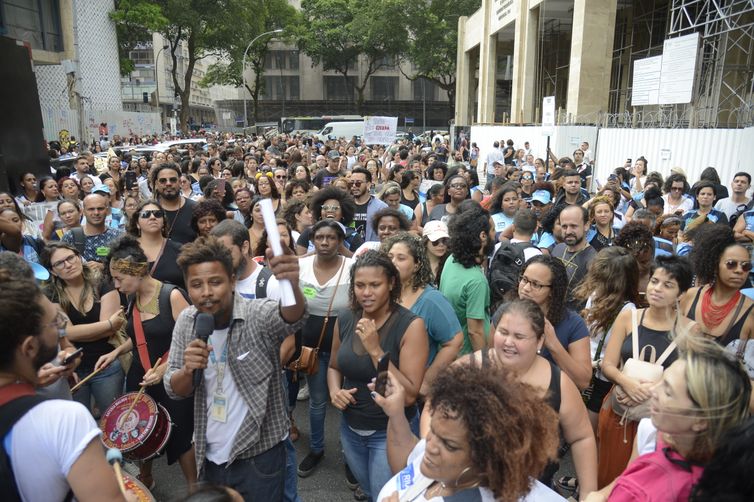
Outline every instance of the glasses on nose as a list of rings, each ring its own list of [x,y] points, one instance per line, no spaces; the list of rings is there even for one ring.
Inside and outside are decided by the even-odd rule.
[[[465,184],[452,184],[448,186],[450,188],[458,190],[463,190],[467,188],[467,185]]]
[[[440,238],[434,241],[430,241],[432,245],[432,246],[436,247],[441,246],[447,246],[450,239],[446,238]]]
[[[153,216],[158,219],[164,217],[164,211],[160,209],[161,210],[145,210],[141,211],[140,216],[140,218],[144,219],[148,219]]]
[[[551,284],[544,284],[533,281],[529,279],[525,276],[521,275],[520,279],[519,279],[521,287],[526,286],[528,283],[534,291],[539,291],[543,288],[547,287],[551,287]]]
[[[349,186],[353,186],[358,188],[358,187],[362,186],[365,182],[360,180],[355,180],[350,182],[349,181]]]
[[[58,311],[53,321],[49,323],[44,325],[43,327],[54,327],[57,331],[59,339],[66,337],[66,329],[68,321],[67,317]]]
[[[174,183],[178,182],[178,178],[176,177],[172,177],[168,178],[158,178],[158,180],[157,181],[162,184],[170,183]]]
[[[336,211],[340,209],[340,206],[338,205],[323,205],[322,208],[323,211]]]
[[[78,255],[74,253],[65,258],[52,263],[50,268],[56,269],[60,269],[67,265],[73,265],[78,258]]]
[[[275,179],[282,180],[284,180],[288,177],[285,175],[275,175]]]
[[[740,266],[744,272],[750,272],[752,269],[752,265],[751,261],[726,260],[725,267],[729,270],[734,270]]]

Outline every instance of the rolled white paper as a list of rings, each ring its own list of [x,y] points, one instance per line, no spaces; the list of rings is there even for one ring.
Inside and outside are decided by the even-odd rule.
[[[284,254],[280,242],[281,237],[279,232],[271,199],[266,198],[259,202],[261,209],[268,238],[268,242],[273,252],[273,256],[279,256]],[[278,280],[279,284],[281,297],[281,305],[284,307],[293,306],[296,302],[292,286],[289,280]]]

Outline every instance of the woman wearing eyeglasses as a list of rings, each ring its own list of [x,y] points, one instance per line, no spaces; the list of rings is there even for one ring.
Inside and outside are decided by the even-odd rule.
[[[139,204],[128,224],[127,231],[130,235],[136,237],[149,262],[151,276],[157,280],[184,288],[185,286],[183,275],[177,265],[177,260],[181,245],[167,237],[165,222],[165,213],[159,203],[150,199]]]
[[[434,207],[428,216],[430,221],[440,220],[447,223],[448,218],[457,212],[459,206],[462,202],[470,197],[469,186],[468,182],[464,176],[460,175],[450,176],[445,180],[444,184],[446,188],[445,203]]]
[[[522,198],[529,198],[532,196],[534,189],[534,174],[530,171],[524,171],[522,175],[520,180],[522,192],[521,194]]]
[[[280,193],[271,173],[264,174],[262,173],[257,173],[254,179],[254,186],[257,195],[263,198],[268,198],[272,200],[272,203],[276,216],[281,209],[282,205]]]
[[[352,257],[354,251],[363,244],[363,240],[357,231],[352,227],[355,211],[355,203],[353,197],[345,191],[333,186],[327,186],[314,193],[310,201],[310,207],[314,222],[327,218],[336,220],[344,226],[345,238],[340,248],[340,254],[347,257]],[[296,244],[296,251],[298,255],[303,255],[314,251],[314,244],[310,240],[310,228],[303,230]]]
[[[745,285],[752,268],[752,264],[748,251],[734,240],[733,231],[725,224],[707,224],[698,230],[690,257],[694,266],[698,287],[693,288],[682,298],[681,309],[689,318],[697,321],[704,333],[718,341],[721,345],[726,346],[737,340],[746,340],[754,337],[754,315],[751,315],[754,302],[741,293],[740,289]]]
[[[77,376],[81,379],[93,372],[97,361],[101,356],[111,352],[116,342],[109,341],[123,325],[125,321],[117,293],[107,281],[102,281],[98,273],[83,261],[78,251],[72,246],[58,241],[47,245],[42,253],[41,262],[52,274],[46,295],[67,315],[70,321],[66,329],[66,337],[79,348],[84,348],[80,364],[76,370]],[[92,396],[98,410],[102,413],[120,395],[123,387],[123,369],[117,360],[111,366],[96,375],[79,389],[74,395],[74,399],[91,410]]]

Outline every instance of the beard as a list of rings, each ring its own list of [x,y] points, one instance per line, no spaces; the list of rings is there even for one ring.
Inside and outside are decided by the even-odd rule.
[[[40,340],[41,345],[39,351],[34,358],[32,362],[34,368],[36,372],[43,366],[54,359],[57,355],[58,351],[58,344],[56,343],[49,346],[46,345]]]
[[[163,191],[158,195],[163,198],[170,201],[178,199],[180,195],[178,191],[179,190],[172,190],[168,192]]]
[[[243,276],[243,272],[245,271],[246,266],[248,262],[247,258],[244,255],[240,260],[238,265],[235,269],[235,274],[237,279]]]

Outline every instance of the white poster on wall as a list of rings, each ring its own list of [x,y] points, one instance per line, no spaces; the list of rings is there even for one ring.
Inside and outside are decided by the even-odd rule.
[[[631,104],[632,106],[653,105],[658,104],[660,87],[662,62],[663,56],[655,56],[634,61]]]
[[[397,136],[397,131],[398,117],[382,117],[372,116],[364,118],[364,130],[363,143],[369,145],[388,145],[393,144]]]
[[[690,35],[664,40],[661,70],[661,77],[658,103],[663,104],[690,103],[692,99],[699,43],[699,33],[694,33]]]

